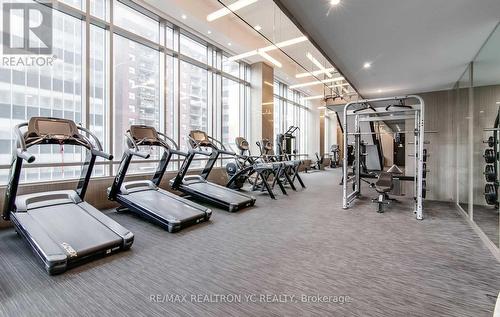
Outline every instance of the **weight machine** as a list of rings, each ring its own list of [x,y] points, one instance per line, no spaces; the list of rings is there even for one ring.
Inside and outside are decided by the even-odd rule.
[[[423,99],[417,95],[401,96],[360,100],[348,103],[344,106],[343,123],[343,208],[348,209],[356,198],[360,197],[361,191],[361,168],[360,164],[361,158],[361,137],[360,122],[388,121],[397,120],[414,121],[414,131],[399,131],[399,133],[411,132],[414,136],[414,176],[405,176],[409,180],[413,180],[414,184],[414,196],[415,200],[414,211],[418,220],[423,220],[423,208],[422,204],[424,196],[424,189],[425,183],[424,179],[425,167],[424,161],[428,157],[424,148],[424,115],[425,105]],[[348,136],[354,136],[354,155],[353,172],[351,176],[348,172]],[[405,105],[404,100],[416,100],[418,103],[414,105]],[[354,132],[350,131],[351,127],[348,118],[354,117]],[[349,183],[352,183],[353,189],[349,194]],[[391,102],[400,102],[392,105]]]
[[[296,126],[290,126],[286,132],[284,133],[277,134],[276,139],[276,144],[277,150],[276,152],[281,156],[280,159],[281,160],[291,159],[291,156],[295,156],[297,151],[297,140],[294,134],[297,130],[300,130],[300,128]]]

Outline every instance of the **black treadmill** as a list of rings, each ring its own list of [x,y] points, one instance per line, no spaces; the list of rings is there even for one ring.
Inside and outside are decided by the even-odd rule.
[[[187,226],[209,220],[212,213],[210,209],[159,188],[160,183],[173,154],[187,156],[185,152],[180,152],[176,143],[164,134],[156,131],[153,127],[141,125],[132,125],[126,134],[128,147],[124,154],[113,184],[108,190],[108,198],[118,202],[128,210],[158,224],[170,232],[175,232]],[[138,156],[147,159],[150,155],[139,152],[139,146],[157,146],[163,148],[164,152],[152,180],[146,180],[123,182],[133,156]],[[166,142],[170,142],[174,149]]]
[[[16,231],[27,241],[34,252],[44,264],[48,274],[60,273],[77,264],[98,257],[105,256],[118,251],[129,249],[134,241],[134,234],[89,204],[85,202],[84,198],[97,155],[111,161],[112,156],[103,152],[99,140],[87,129],[77,126],[73,121],[64,119],[41,117],[32,117],[28,123],[24,123],[16,126],[15,131],[17,138],[17,149],[14,154],[9,177],[9,184],[6,190],[3,214],[3,219],[12,221]],[[69,190],[53,191],[22,195],[16,197],[23,160],[32,163],[36,158],[26,150],[30,147],[36,145],[49,145],[51,144],[81,146],[87,150],[86,161],[83,166],[80,179],[76,190]],[[20,129],[27,126],[27,131],[23,134]],[[94,139],[94,145],[89,138]]]
[[[234,212],[246,207],[255,205],[256,198],[210,182],[207,179],[220,154],[235,156],[235,152],[226,151],[222,143],[208,136],[205,132],[198,130],[192,130],[188,136],[188,143],[191,148],[188,154],[180,168],[176,177],[170,181],[171,187],[195,198],[221,207],[231,212]],[[194,158],[197,154],[209,157],[205,167],[200,175],[191,175],[185,176]],[[219,144],[220,148],[215,145],[215,143]]]

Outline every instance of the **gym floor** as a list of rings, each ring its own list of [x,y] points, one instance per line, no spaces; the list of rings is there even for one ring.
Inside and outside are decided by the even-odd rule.
[[[61,275],[48,276],[24,243],[11,229],[0,231],[0,316],[56,314],[64,311],[66,316],[94,315],[207,316],[282,316],[286,315],[309,316],[313,315],[338,316],[491,316],[500,284],[500,266],[452,204],[426,202],[425,220],[420,222],[414,219],[409,200],[396,203],[383,214],[375,213],[376,207],[367,196],[348,211],[341,209],[340,169],[302,174],[308,188],[299,192],[290,192],[288,197],[279,196],[277,202],[260,196],[256,207],[232,214],[216,209],[211,222],[186,229],[176,234],[169,234],[158,227],[128,214],[109,213],[112,217],[135,233],[136,240],[131,250],[75,268]],[[183,295],[238,294],[266,294],[348,296],[347,303],[255,303],[243,300],[239,303],[151,302],[151,295]]]

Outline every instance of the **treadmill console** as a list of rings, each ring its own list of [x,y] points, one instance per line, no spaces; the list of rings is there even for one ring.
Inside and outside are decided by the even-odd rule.
[[[28,124],[28,128],[27,137],[44,137],[49,136],[52,138],[63,138],[74,137],[79,135],[78,129],[76,125],[73,121],[65,119],[45,117],[32,117]]]
[[[159,139],[158,134],[155,128],[150,126],[140,125],[132,125],[129,130],[131,136],[134,140],[139,141],[137,140],[146,141],[156,141]]]
[[[201,147],[212,147],[212,143],[205,132],[200,130],[192,130],[189,134],[189,141],[192,148]]]

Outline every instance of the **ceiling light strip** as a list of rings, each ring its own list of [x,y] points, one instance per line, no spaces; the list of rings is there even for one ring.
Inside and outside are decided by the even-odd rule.
[[[342,83],[344,84],[340,84],[329,86],[329,88],[337,88],[347,86],[349,86],[349,83]]]
[[[303,100],[311,100],[320,99],[324,98],[324,95],[318,95],[314,96],[304,97]]]
[[[317,70],[310,72],[300,73],[295,75],[296,78],[302,78],[315,76],[319,75],[323,73],[323,70]],[[325,70],[329,72],[335,72],[335,68],[331,67],[333,68],[326,68]]]
[[[334,77],[333,76],[330,72],[328,72],[322,64],[309,52],[306,55],[307,58],[317,67],[325,74],[330,78]]]
[[[233,56],[228,58],[229,61],[234,61],[245,58],[255,55],[259,54],[261,52],[268,52],[274,50],[303,42],[308,40],[306,36],[302,36],[300,37],[299,37],[284,41],[265,47],[261,48],[257,50],[253,50],[248,52]]]
[[[227,15],[242,8],[252,4],[258,1],[259,0],[240,0],[236,2],[231,4],[208,15],[207,16],[207,21],[211,22]]]
[[[261,51],[259,51],[259,55],[260,55],[267,60],[276,66],[280,68],[282,67],[282,64],[271,56],[265,52]]]
[[[288,86],[292,89],[297,88],[311,86],[321,84],[326,84],[343,80],[346,79],[343,77],[335,77],[337,78],[326,79],[326,80],[310,82],[306,83],[299,84]]]

